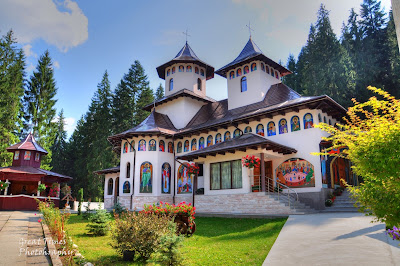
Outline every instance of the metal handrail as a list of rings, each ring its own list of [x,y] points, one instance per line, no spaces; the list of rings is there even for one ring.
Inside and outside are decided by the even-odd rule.
[[[299,201],[298,197],[298,193],[293,189],[277,181],[275,182],[281,186],[285,187],[285,188],[289,190],[287,191],[293,191],[296,195],[296,201]],[[279,192],[279,187],[278,189],[278,194]],[[290,194],[289,192],[288,194]]]

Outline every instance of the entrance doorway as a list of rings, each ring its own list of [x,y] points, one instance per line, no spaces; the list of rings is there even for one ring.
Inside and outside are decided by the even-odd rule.
[[[265,170],[265,191],[269,192],[273,192],[274,190],[273,174],[272,161],[266,161],[264,162]],[[255,192],[262,191],[262,180],[261,169],[261,165],[259,166],[254,168],[254,184],[252,187],[252,191]]]

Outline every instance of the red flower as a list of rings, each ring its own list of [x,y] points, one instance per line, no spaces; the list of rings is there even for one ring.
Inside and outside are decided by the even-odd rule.
[[[41,223],[42,221],[42,219],[38,219],[38,222]]]

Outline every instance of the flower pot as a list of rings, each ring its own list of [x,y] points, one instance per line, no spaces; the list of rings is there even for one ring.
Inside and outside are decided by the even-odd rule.
[[[133,261],[135,253],[134,251],[129,251],[129,250],[127,251],[123,251],[123,261]]]

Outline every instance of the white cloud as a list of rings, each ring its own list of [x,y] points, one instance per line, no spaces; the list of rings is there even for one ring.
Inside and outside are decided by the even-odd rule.
[[[53,64],[54,67],[58,69],[60,68],[60,65],[58,61],[54,61]]]
[[[31,44],[27,44],[22,47],[24,53],[26,57],[32,57],[37,58],[37,54],[36,53],[32,51],[32,46]]]
[[[63,0],[54,2],[51,0],[2,0],[0,4],[0,28],[2,32],[6,32],[10,29],[13,29],[18,42],[23,43],[29,43],[36,39],[43,39],[49,44],[54,45],[60,50],[64,52],[85,42],[88,37],[88,20],[79,7],[77,3],[70,0]]]
[[[75,129],[77,125],[76,124],[76,119],[72,117],[69,117],[65,118],[65,130],[67,131],[67,135],[70,136],[71,136]]]

